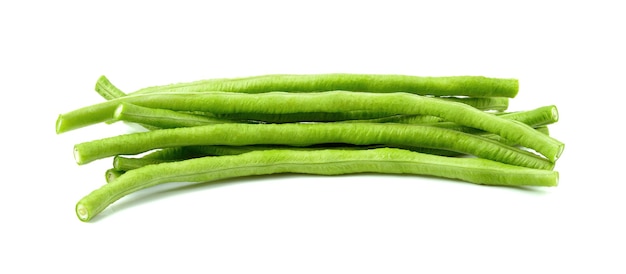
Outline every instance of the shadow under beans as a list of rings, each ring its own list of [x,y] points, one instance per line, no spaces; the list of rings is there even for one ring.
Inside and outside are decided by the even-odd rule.
[[[126,196],[112,204],[106,209],[98,215],[93,218],[90,222],[97,222],[108,217],[110,215],[134,207],[170,197],[176,195],[203,190],[209,190],[238,184],[257,183],[264,181],[273,180],[280,178],[292,178],[304,176],[316,176],[322,178],[326,176],[322,175],[314,175],[291,173],[276,174],[252,176],[224,179],[215,181],[198,183],[186,182],[177,182],[167,183],[144,189]],[[468,184],[477,187],[484,187],[498,189],[504,189],[517,192],[526,193],[532,195],[546,195],[550,192],[544,187],[522,186],[505,186],[485,185],[475,184],[459,180],[430,176],[421,175],[417,178],[437,179],[437,183]],[[416,178],[416,175],[404,174],[357,173],[359,174],[333,175],[334,176],[349,176],[353,177],[366,176],[376,176],[387,177],[387,179],[392,179],[392,177]],[[386,183],[381,179],[382,184]]]

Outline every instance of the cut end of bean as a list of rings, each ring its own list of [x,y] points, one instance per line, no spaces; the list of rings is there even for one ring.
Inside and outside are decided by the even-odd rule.
[[[85,161],[82,156],[78,148],[75,145],[74,149],[74,153],[73,151],[74,158],[76,162],[76,163],[80,165],[85,163]]]
[[[553,121],[557,122],[559,118],[558,110],[557,110],[556,106],[553,106],[551,112]]]
[[[558,148],[557,155],[556,153],[556,158],[555,160],[561,157],[562,154],[564,150],[564,144],[561,144]]]
[[[107,183],[110,183],[114,181],[123,174],[126,172],[121,170],[117,170],[114,168],[112,169],[108,169],[105,173],[105,179]]]
[[[56,122],[56,133],[59,134],[63,132],[63,115],[59,115]]]
[[[85,222],[90,220],[90,215],[88,209],[83,205],[79,203],[76,207],[76,213],[78,217],[80,220]]]
[[[556,176],[554,185],[553,185],[554,187],[558,186],[559,182],[559,174],[560,173],[556,172]]]

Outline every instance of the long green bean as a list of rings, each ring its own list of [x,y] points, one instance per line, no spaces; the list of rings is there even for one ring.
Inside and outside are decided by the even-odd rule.
[[[446,129],[425,126],[396,124],[340,123],[314,123],[310,124],[219,124],[203,126],[169,129],[121,135],[78,144],[74,147],[74,155],[78,164],[84,164],[99,159],[117,155],[141,153],[155,149],[168,147],[202,145],[279,145],[306,146],[315,144],[342,143],[358,145],[401,145],[448,150],[472,155],[505,163],[535,168],[552,169],[554,164],[531,153],[474,135]]]
[[[274,91],[295,92],[312,92],[342,90],[351,91],[384,93],[399,92],[404,92],[422,95],[449,96],[492,97],[507,97],[512,98],[516,96],[519,88],[517,79],[491,78],[479,76],[463,76],[427,77],[399,75],[351,74],[314,74],[310,75],[264,75],[251,77],[214,79],[150,87],[139,90],[133,94],[157,92],[195,92],[218,91],[249,93],[258,93]]]
[[[268,123],[314,122],[324,122],[347,121],[351,121],[368,119],[372,120],[376,119],[383,120],[388,119],[388,117],[397,116],[395,112],[386,112],[366,110],[367,111],[333,112],[306,112],[279,114],[257,113],[237,113],[217,114],[216,116],[224,119],[237,120],[258,121]],[[499,97],[489,98],[472,98],[434,97],[434,99],[462,103],[484,111],[492,110],[503,111],[508,108],[508,98]],[[412,119],[396,119],[397,121],[406,120],[411,120],[416,121],[424,119],[427,117],[436,118],[431,116],[419,115],[423,118],[418,118],[414,114]]]
[[[192,146],[183,147],[179,147],[183,153],[178,159],[167,159],[151,157],[133,157],[115,156],[113,162],[114,169],[118,171],[126,171],[152,164],[158,164],[168,162],[184,160],[195,158],[210,156],[216,156],[237,155],[254,151],[275,150],[309,151],[326,149],[345,150],[361,150],[383,148],[388,146],[378,145],[363,146],[351,145],[353,146],[343,144],[336,146],[326,144],[323,146],[316,146],[298,147],[282,145],[274,145],[272,146],[266,145],[233,146],[219,145]],[[403,146],[394,146],[393,148],[403,149],[416,152],[444,156],[457,156],[461,155],[460,153],[442,150],[426,148]]]
[[[116,87],[103,75],[97,80],[95,88],[96,92],[101,95],[101,96],[107,100],[110,100],[126,96],[124,92],[120,90]]]
[[[89,221],[112,203],[131,193],[160,184],[172,182],[190,182],[194,183],[207,182],[229,178],[280,173],[297,173],[327,175],[336,175],[371,172],[391,174],[404,174],[427,175],[460,180],[478,184],[518,186],[522,185],[543,186],[556,186],[558,182],[558,172],[525,168],[477,158],[453,158],[417,153],[399,149],[382,148],[369,150],[327,150],[305,151],[277,150],[256,151],[234,156],[206,157],[155,165],[150,165],[129,171],[107,184],[85,196],[76,204],[76,214],[81,221]]]
[[[280,92],[274,92],[259,94],[244,94],[223,92],[174,94],[152,94],[129,96],[112,100],[80,109],[60,115],[57,121],[57,133],[63,132],[91,124],[110,120],[119,103],[126,102],[142,106],[175,110],[206,111],[217,113],[238,113],[245,112],[272,113],[325,112],[369,110],[402,114],[417,114],[437,116],[464,126],[472,127],[500,135],[504,138],[539,152],[552,162],[556,161],[563,151],[564,144],[555,139],[537,132],[533,128],[523,124],[485,113],[470,106],[460,103],[450,102],[404,93],[379,94],[371,93],[359,93],[340,91],[314,93],[294,94]]]
[[[114,113],[112,121],[122,121],[138,123],[144,125],[148,125],[159,128],[164,128],[187,127],[213,124],[230,123],[238,122],[233,120],[214,118],[198,115],[183,113],[171,110],[164,109],[148,108],[126,103],[121,103],[117,108]]]

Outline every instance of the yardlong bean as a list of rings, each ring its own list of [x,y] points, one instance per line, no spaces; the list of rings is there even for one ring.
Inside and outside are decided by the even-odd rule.
[[[214,124],[230,123],[243,122],[224,119],[214,118],[198,115],[183,113],[171,110],[164,109],[148,108],[126,103],[121,103],[114,112],[113,121],[124,121],[131,122],[162,128],[188,127],[195,126]]]
[[[219,91],[249,93],[259,93],[271,91],[298,92],[315,92],[341,90],[363,92],[388,93],[395,92],[404,92],[422,95],[449,96],[492,97],[507,97],[512,98],[517,95],[519,87],[518,79],[494,78],[489,78],[481,76],[462,76],[428,77],[400,75],[360,74],[339,74],[281,75],[265,75],[241,78],[231,78],[213,79],[151,87],[138,90],[134,94],[157,92],[196,92]]]
[[[317,112],[313,113],[309,112],[278,114],[256,113],[237,113],[217,114],[216,116],[223,119],[238,120],[257,121],[269,123],[313,122],[325,122],[350,121],[370,119],[377,119],[384,120],[392,116],[396,116],[396,113],[392,112],[368,111],[332,112]],[[508,98],[497,97],[493,98],[472,98],[432,97],[435,99],[461,103],[469,105],[477,109],[487,111],[491,110],[500,111],[505,111],[508,107]],[[420,115],[421,118],[414,117],[413,119],[397,119],[397,121],[403,120],[407,121],[411,120],[416,121],[435,118],[432,116]]]
[[[84,164],[102,158],[118,155],[140,153],[160,148],[200,145],[279,145],[306,146],[315,144],[340,143],[359,145],[401,145],[448,150],[472,155],[505,163],[535,168],[552,169],[554,164],[529,152],[502,144],[479,136],[442,128],[414,125],[393,124],[337,123],[323,124],[313,123],[311,124],[219,124],[203,126],[169,129],[121,135],[93,141],[77,144],[74,149],[75,158],[78,164]]]
[[[188,111],[206,111],[216,113],[267,113],[271,114],[311,112],[363,111],[363,110],[402,114],[416,114],[437,116],[464,126],[472,127],[500,135],[504,138],[539,152],[552,162],[556,161],[563,151],[564,144],[555,139],[537,132],[533,128],[518,122],[512,121],[483,112],[472,107],[461,103],[451,102],[405,93],[378,94],[374,93],[358,93],[342,91],[332,91],[328,92],[296,94],[280,92],[273,92],[258,94],[245,94],[224,92],[161,94],[156,93],[123,97],[80,109],[60,115],[57,121],[57,133],[63,132],[96,123],[112,119],[114,111],[120,103],[125,102],[147,107],[159,108]]]
[[[126,94],[113,85],[105,76],[102,76],[97,80],[96,84],[95,89],[97,93],[107,100],[110,100],[126,96]]]
[[[85,196],[76,204],[76,214],[81,221],[89,221],[112,203],[129,194],[151,186],[172,182],[188,182],[197,183],[237,177],[281,173],[297,173],[327,175],[337,175],[370,172],[393,174],[404,174],[427,175],[460,180],[478,184],[517,186],[523,185],[542,186],[556,186],[558,182],[558,173],[553,171],[525,168],[477,158],[453,158],[417,153],[399,149],[382,148],[369,150],[327,150],[305,151],[276,150],[256,151],[234,156],[206,157],[155,165],[150,165],[126,172],[111,182]]]

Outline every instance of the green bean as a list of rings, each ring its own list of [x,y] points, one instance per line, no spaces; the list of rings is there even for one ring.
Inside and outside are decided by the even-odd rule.
[[[370,119],[361,120],[357,120],[339,121],[345,123],[392,123],[415,124],[422,124],[443,122],[445,121],[443,118],[429,115],[395,115],[387,117]]]
[[[74,147],[74,155],[78,164],[85,164],[95,160],[117,155],[141,153],[159,148],[200,145],[253,145],[257,144],[270,145],[308,146],[313,144],[342,143],[358,145],[399,145],[440,149],[463,153],[511,164],[535,168],[552,169],[554,164],[534,154],[474,135],[441,128],[413,125],[391,124],[347,123],[312,123],[310,124],[219,124],[193,127],[169,129],[121,135],[78,144]]]
[[[118,104],[123,102],[132,103],[143,106],[176,110],[207,111],[218,113],[231,113],[252,112],[276,114],[285,113],[312,112],[327,112],[368,110],[386,112],[394,112],[400,114],[417,114],[437,116],[464,126],[472,127],[496,134],[540,153],[553,162],[560,156],[564,148],[564,144],[555,139],[537,132],[532,127],[483,112],[465,104],[450,102],[404,93],[379,94],[371,93],[359,93],[340,91],[332,91],[316,93],[294,94],[281,92],[274,92],[259,94],[243,94],[222,92],[177,94],[153,94],[129,96],[112,100],[80,109],[60,115],[57,121],[57,133],[63,132],[91,124],[110,120]]]
[[[389,147],[380,145],[360,146],[348,146],[344,144],[335,147],[326,145],[321,146],[295,147],[282,145],[264,146],[260,145],[238,146],[214,145],[196,146],[178,147],[162,149],[139,158],[131,157],[115,156],[113,163],[115,171],[122,172],[141,167],[146,165],[183,160],[208,156],[214,156],[237,155],[254,151],[273,150],[286,149],[296,151],[306,151],[328,149],[340,149],[344,150],[355,149],[371,149]],[[392,147],[421,153],[451,157],[464,155],[461,153],[437,149],[403,146],[396,145]],[[510,146],[517,145],[494,134],[487,133],[480,135],[486,138],[503,143]],[[549,131],[547,126],[540,126],[535,129],[543,134],[549,135]]]
[[[212,118],[204,116],[183,113],[171,110],[142,107],[127,103],[121,103],[117,108],[114,113],[112,121],[122,121],[138,123],[144,125],[148,125],[159,128],[165,128],[186,127],[224,123],[235,123],[236,121],[225,119]]]
[[[349,112],[316,112],[312,113],[308,112],[281,114],[251,113],[239,113],[217,114],[217,117],[226,119],[235,120],[259,121],[267,123],[281,123],[304,122],[324,122],[347,121],[371,119],[371,120],[378,119],[384,120],[389,117],[398,116],[392,112],[368,111],[351,111]],[[504,111],[508,106],[508,98],[495,97],[493,98],[474,98],[434,97],[432,98],[437,99],[467,104],[480,110],[491,110]],[[425,118],[416,118],[414,114],[412,119],[397,119],[395,120],[417,121]],[[426,117],[424,114],[419,116]]]
[[[498,116],[508,120],[512,120],[523,123],[534,128],[554,123],[558,121],[558,111],[555,105],[546,106],[530,110],[503,114]],[[485,134],[485,131],[474,128],[462,126],[451,122],[435,122],[433,123],[421,123],[421,125],[439,127],[460,131],[473,134]]]
[[[339,90],[382,93],[401,92],[413,93],[420,95],[451,96],[489,97],[507,97],[512,98],[516,96],[518,91],[518,79],[491,78],[475,76],[422,77],[418,76],[396,75],[352,74],[314,74],[312,75],[264,75],[244,78],[214,79],[144,88],[135,92],[134,94],[157,92],[196,92],[217,91],[251,93],[258,93],[275,91],[294,92],[314,92]]]
[[[210,145],[204,146],[180,147],[172,153],[167,153],[171,155],[166,157],[158,155],[168,151],[168,149],[156,152],[140,158],[130,158],[118,156],[114,157],[114,168],[118,170],[128,170],[137,168],[146,165],[211,155],[215,156],[232,155],[236,155],[257,150],[281,149],[304,150],[320,149],[329,148],[328,146],[315,146],[298,148],[286,146],[261,146],[257,145],[245,146],[231,146]],[[550,135],[548,129],[545,125],[553,123],[558,121],[558,112],[555,106],[545,106],[536,109],[511,113],[507,113],[500,116],[507,119],[511,119],[519,121],[533,127],[538,131],[546,135]],[[463,127],[447,122],[425,124],[424,125],[441,127],[474,134],[479,134],[484,137],[513,146],[515,144],[496,135],[471,128]],[[404,146],[393,146],[395,147],[424,153],[447,156],[457,156],[461,153],[442,150]],[[347,146],[343,145],[335,149],[368,149],[377,148],[381,146]],[[150,112],[151,109],[144,108],[143,112],[148,116],[153,116]],[[140,120],[135,121],[141,123],[146,121]],[[171,154],[177,156],[172,157]]]
[[[128,170],[120,170],[114,168],[106,170],[105,174],[105,178],[107,183],[110,183],[114,181],[126,172]]]
[[[374,111],[357,111],[339,112],[304,112],[279,114],[257,113],[229,113],[223,114],[219,113],[214,115],[220,119],[236,120],[245,121],[253,121],[263,123],[283,123],[306,122],[325,122],[344,121],[370,119],[374,119],[383,117],[387,117],[397,115],[393,113]]]
[[[558,172],[525,168],[477,158],[453,158],[417,153],[399,149],[382,148],[369,150],[327,150],[305,151],[278,150],[256,151],[233,156],[205,157],[182,161],[147,166],[127,172],[112,182],[103,186],[87,195],[76,204],[76,214],[81,221],[89,221],[112,203],[131,193],[160,184],[174,182],[187,182],[196,183],[209,182],[229,178],[280,173],[296,173],[326,175],[335,175],[374,172],[378,173],[426,175],[460,180],[478,184],[518,186],[522,185],[543,186],[556,186],[558,182]]]
[[[534,109],[533,110],[521,111],[500,115],[500,117],[508,119],[522,122],[533,127],[546,125],[558,122],[559,116],[557,107],[553,105],[545,106]]]
[[[436,97],[435,98],[447,101],[451,101],[465,104],[469,105],[477,109],[486,111],[490,110],[495,111],[504,111],[508,109],[509,105],[509,98],[503,97],[486,97],[488,98],[480,97]]]
[[[282,145],[274,145],[272,146],[266,145],[233,146],[219,145],[192,146],[182,147],[178,147],[184,152],[179,159],[163,159],[151,157],[150,158],[142,157],[133,157],[115,156],[113,161],[114,169],[118,171],[126,171],[142,167],[147,165],[184,160],[209,156],[217,156],[238,155],[254,151],[275,150],[309,151],[326,149],[345,150],[361,150],[383,148],[388,146],[377,145],[363,146],[341,144],[334,146],[327,144],[302,147],[297,147]],[[393,146],[396,148],[422,153],[451,157],[461,155],[460,153],[443,150],[405,146]]]
[[[113,161],[113,169],[119,171],[126,171],[148,165],[169,162],[178,161],[173,159],[168,160],[164,159],[157,159],[135,158],[131,158],[116,156]],[[195,158],[193,157],[188,157],[187,159]],[[179,160],[184,160],[183,158]]]
[[[126,96],[124,92],[115,87],[104,75],[100,77],[96,83],[95,89],[97,93],[107,100],[110,100]]]

